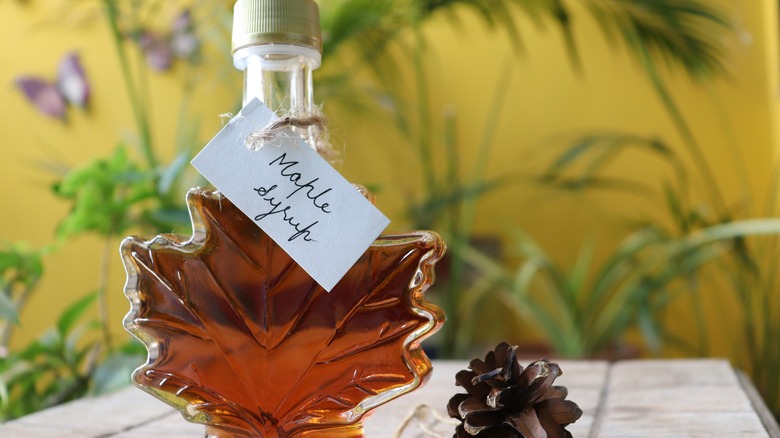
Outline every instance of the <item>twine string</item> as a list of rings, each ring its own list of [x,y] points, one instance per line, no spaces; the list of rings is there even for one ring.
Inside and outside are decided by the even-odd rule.
[[[444,417],[430,406],[426,404],[419,404],[414,408],[401,424],[396,431],[394,438],[401,438],[406,430],[407,432],[415,420],[418,424],[418,430],[424,436],[434,438],[449,438],[452,432],[443,432],[435,429],[438,426],[444,426],[453,427],[461,423],[454,419]]]
[[[302,117],[285,116],[271,123],[261,130],[250,133],[246,139],[245,144],[247,148],[253,151],[258,151],[267,145],[272,144],[280,137],[284,135],[287,128],[293,128],[311,130],[314,144],[312,145],[317,152],[325,158],[332,161],[336,154],[329,142],[327,136],[326,121],[325,117],[319,114],[315,114]]]

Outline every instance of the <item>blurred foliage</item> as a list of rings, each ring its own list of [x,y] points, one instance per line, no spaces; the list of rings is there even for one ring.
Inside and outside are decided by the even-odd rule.
[[[689,166],[658,139],[615,133],[590,134],[578,139],[566,148],[538,180],[544,185],[573,193],[641,187],[650,190],[650,199],[661,199],[664,208],[657,217],[646,217],[632,222],[641,232],[654,231],[659,239],[649,247],[659,255],[640,284],[622,283],[620,287],[629,289],[627,295],[637,297],[636,305],[625,307],[650,347],[657,353],[664,346],[688,355],[707,356],[714,353],[708,327],[717,322],[707,320],[705,302],[735,300],[736,308],[730,307],[722,319],[737,318],[739,329],[735,331],[730,359],[748,372],[776,415],[780,417],[780,397],[777,370],[780,364],[776,335],[780,334],[780,285],[777,262],[780,258],[780,220],[777,215],[780,199],[777,192],[777,175],[764,205],[757,205],[750,196],[749,181],[742,180],[741,191],[747,198],[728,203],[706,160],[698,156],[700,149],[671,96],[666,95],[671,115],[683,133],[693,162]],[[638,181],[614,179],[609,165],[620,155],[640,152],[650,150],[670,165],[672,178],[656,187],[646,187]],[[691,317],[694,323],[693,333],[683,334],[670,331],[665,323],[670,304],[683,297],[691,301]],[[592,291],[585,289],[579,292],[588,296]],[[642,262],[640,272],[648,267]],[[719,285],[714,289],[704,285]],[[658,81],[661,91],[665,85]]]
[[[589,243],[583,246],[572,267],[562,267],[532,239],[521,232],[517,232],[515,252],[522,259],[517,268],[508,268],[475,250],[470,250],[466,258],[484,274],[480,287],[471,288],[464,296],[463,306],[458,310],[472,327],[480,317],[474,310],[482,308],[488,298],[499,302],[519,318],[528,322],[551,347],[556,355],[573,358],[636,354],[636,351],[626,351],[627,332],[633,329],[640,329],[647,344],[657,355],[663,346],[681,346],[687,354],[706,354],[666,329],[664,315],[669,306],[680,297],[691,293],[691,279],[707,267],[717,263],[734,250],[734,242],[749,237],[780,234],[780,219],[753,219],[725,223],[703,228],[681,237],[668,234],[656,225],[647,225],[629,235],[603,259],[595,257],[595,244]],[[466,329],[458,340],[462,345],[469,345],[471,330]],[[767,297],[766,293],[748,295],[745,300]]]
[[[374,88],[363,95],[379,96],[405,143],[414,149],[423,183],[421,187],[409,187],[407,214],[413,227],[441,231],[449,245],[448,273],[440,277],[435,293],[448,316],[448,323],[443,327],[438,353],[446,357],[464,355],[466,346],[458,338],[458,333],[474,329],[458,310],[470,302],[470,290],[483,284],[472,285],[466,275],[475,216],[481,196],[516,181],[509,175],[487,175],[497,120],[503,109],[504,89],[512,80],[511,68],[507,67],[498,76],[491,105],[487,110],[483,133],[478,144],[470,147],[478,151],[474,163],[464,163],[460,161],[454,112],[446,112],[443,122],[444,132],[436,132],[428,88],[432,85],[423,64],[429,47],[420,26],[438,13],[444,14],[457,27],[461,8],[475,10],[490,30],[504,33],[518,51],[522,51],[522,40],[517,18],[520,13],[540,27],[552,23],[561,33],[573,67],[578,69],[580,56],[573,33],[574,11],[572,2],[549,0],[528,2],[507,0],[495,2],[454,0],[420,2],[393,15],[385,1],[376,2],[366,8],[375,10],[363,19],[354,17],[356,24],[350,31],[365,36],[350,42],[362,56],[358,58],[358,69],[339,70],[340,75],[350,75],[367,67],[375,79]],[[609,42],[629,48],[628,53],[643,65],[654,84],[658,79],[654,64],[661,62],[680,69],[692,78],[701,79],[721,73],[724,68],[723,36],[732,27],[716,4],[696,0],[628,1],[593,0],[585,2],[584,11],[596,20]],[[407,34],[395,39],[381,38],[373,35],[397,35],[400,22],[409,24]],[[338,37],[345,29],[335,25],[335,36],[325,33],[345,46],[347,39]],[[402,82],[402,64],[410,66],[410,77]],[[639,142],[650,148],[660,148],[658,142]],[[344,78],[333,83],[359,83]],[[323,2],[324,15],[328,17],[327,2]],[[400,50],[380,51],[394,45]],[[330,77],[324,64],[323,76]],[[366,3],[345,1],[336,4]],[[436,163],[444,156],[442,167]]]
[[[0,353],[7,353],[10,340],[14,329],[20,322],[19,315],[37,286],[43,274],[43,262],[44,250],[33,250],[21,244],[3,244],[0,248]]]
[[[722,221],[702,224],[679,236],[649,225],[628,237],[604,264],[598,265],[586,246],[572,270],[557,265],[527,236],[518,236],[517,249],[524,260],[516,271],[471,249],[474,218],[481,196],[510,182],[508,177],[486,174],[496,125],[503,107],[502,86],[511,80],[511,67],[501,71],[479,146],[479,160],[473,163],[460,162],[455,113],[445,113],[443,133],[435,131],[424,57],[430,48],[422,26],[440,16],[459,28],[463,13],[475,13],[488,30],[504,35],[521,54],[524,40],[518,19],[522,15],[541,28],[553,25],[560,33],[575,70],[581,58],[574,36],[575,14],[587,14],[597,21],[606,39],[624,48],[645,70],[665,103],[672,102],[656,69],[662,63],[698,79],[722,72],[724,56],[722,38],[731,25],[715,2],[696,0],[320,0],[325,50],[322,68],[314,73],[318,98],[357,114],[384,114],[416,155],[424,186],[409,188],[408,218],[412,226],[442,230],[450,246],[450,273],[438,287],[448,318],[439,351],[446,357],[460,353],[474,332],[472,312],[484,297],[495,294],[527,321],[537,323],[562,355],[590,354],[617,343],[631,325],[652,322],[674,296],[665,288],[680,276],[688,276],[754,231],[752,223]],[[186,12],[160,0],[93,0],[108,26],[132,111],[137,141],[118,144],[110,155],[73,168],[53,185],[54,193],[70,202],[71,210],[57,230],[61,240],[92,232],[106,241],[96,291],[64,312],[54,331],[20,352],[9,352],[3,364],[4,400],[20,400],[5,417],[20,415],[60,401],[129,380],[123,370],[141,362],[131,347],[116,346],[111,338],[105,300],[109,274],[107,260],[114,255],[116,238],[131,230],[151,234],[174,231],[188,232],[188,217],[182,194],[192,179],[187,166],[195,146],[205,144],[197,137],[198,121],[188,110],[200,72],[213,72],[229,65],[230,2],[192,1],[192,21],[183,26],[175,23]],[[197,39],[198,51],[174,61],[183,67],[179,130],[173,142],[158,142],[151,117],[150,69],[166,71],[166,56],[178,28],[185,37]],[[607,157],[639,137],[625,134],[608,142],[595,137],[568,152],[545,177],[546,183],[582,190],[599,184],[626,187],[623,183],[597,177]],[[19,306],[11,300],[33,290],[41,271],[32,283],[13,282],[21,292],[6,292],[0,303],[0,317],[12,325]],[[590,164],[590,173],[574,179],[563,178],[558,171],[598,148],[606,155]],[[99,311],[98,323],[75,324],[95,301]],[[633,141],[664,155],[668,152],[659,141]],[[675,201],[683,217],[691,218],[698,213],[685,207],[682,192]],[[175,145],[174,159],[164,164],[161,143]],[[468,265],[476,266],[484,274],[473,282],[466,274]],[[675,272],[665,272],[663,264],[676,257]],[[209,49],[226,57],[221,63],[208,58]],[[238,90],[237,80],[226,80],[220,85]],[[700,152],[694,142],[686,142],[695,159]],[[444,166],[437,166],[435,156],[448,156]],[[554,302],[545,302],[537,297],[544,290]],[[358,81],[368,71],[371,81]],[[587,282],[592,274],[600,280]]]
[[[741,328],[738,332],[739,344],[744,350],[735,354],[739,365],[745,368],[779,422],[780,420],[780,373],[776,372],[780,364],[780,349],[777,344],[780,337],[780,276],[777,264],[780,259],[780,238],[776,237],[772,239],[763,239],[751,245],[751,254],[756,256],[754,268],[740,271],[730,270],[729,278],[731,291],[737,294],[741,309]]]
[[[88,294],[66,308],[59,317],[54,327],[39,338],[23,348],[11,350],[9,346],[12,331],[19,323],[18,315],[43,274],[42,252],[11,247],[0,250],[0,273],[3,279],[2,290],[3,297],[0,339],[0,422],[81,397],[89,393],[98,394],[116,389],[129,383],[129,374],[145,356],[145,351],[134,343],[118,348],[109,355],[104,355],[104,346],[96,337],[94,332],[99,326],[99,320],[82,321],[98,296],[94,293]]]
[[[129,384],[129,375],[146,356],[146,352],[134,343],[128,343],[107,356],[102,356],[99,342],[87,340],[86,333],[99,322],[94,321],[88,326],[73,326],[94,301],[96,295],[90,294],[66,309],[57,322],[55,329],[48,332],[27,346],[11,353],[0,364],[0,421],[18,417],[88,395],[96,395],[114,391]]]
[[[127,148],[121,145],[114,150],[114,154],[107,159],[99,159],[71,171],[61,180],[54,185],[54,193],[71,202],[72,210],[61,223],[57,233],[61,237],[65,238],[88,232],[93,232],[106,236],[120,235],[130,228],[143,222],[143,214],[137,217],[131,207],[156,196],[152,183],[154,178],[151,173],[139,171],[136,165],[129,160]]]
[[[75,303],[64,312],[57,322],[55,328],[20,351],[12,352],[0,364],[0,393],[2,397],[0,407],[0,418],[4,419],[13,418],[83,396],[87,392],[88,381],[97,360],[98,346],[95,342],[79,342],[83,330],[76,329],[75,324],[96,298],[94,294],[90,294]]]
[[[320,0],[324,41],[323,67],[316,73],[318,94],[326,102],[338,104],[355,102],[368,97],[379,96],[396,117],[409,113],[415,106],[414,102],[404,102],[402,90],[420,78],[400,80],[405,75],[401,65],[409,65],[418,50],[429,47],[420,31],[423,25],[440,16],[448,19],[454,28],[463,28],[462,12],[474,12],[490,31],[504,33],[519,53],[523,51],[523,39],[518,18],[524,15],[539,29],[552,25],[561,33],[566,49],[576,69],[579,65],[580,56],[574,34],[574,26],[583,11],[598,23],[603,35],[610,43],[627,48],[630,55],[640,62],[649,57],[696,78],[705,78],[724,71],[723,35],[731,29],[731,24],[718,2],[694,0],[387,0]],[[354,79],[368,70],[376,80],[370,90],[353,90],[361,82]],[[426,122],[415,114],[416,122]],[[374,102],[369,102],[368,106],[375,107]]]

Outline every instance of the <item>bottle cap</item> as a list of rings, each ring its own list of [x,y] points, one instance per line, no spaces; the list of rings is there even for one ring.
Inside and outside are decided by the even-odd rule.
[[[312,0],[237,0],[234,7],[234,17],[232,43],[232,53],[247,47],[270,44],[290,45],[308,48],[321,53],[322,49],[322,41],[318,5]]]

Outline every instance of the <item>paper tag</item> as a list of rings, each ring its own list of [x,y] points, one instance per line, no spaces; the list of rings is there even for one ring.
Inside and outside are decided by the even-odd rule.
[[[262,130],[279,118],[259,100],[254,99],[216,135],[191,162],[196,169],[262,229],[283,249],[319,284],[328,292],[334,287],[387,226],[390,221],[303,140],[289,130],[283,132],[274,140],[257,151],[248,150],[246,140],[251,133]]]

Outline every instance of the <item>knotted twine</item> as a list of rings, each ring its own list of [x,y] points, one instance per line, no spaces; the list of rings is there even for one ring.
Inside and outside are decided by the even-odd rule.
[[[270,123],[270,124],[261,130],[250,133],[246,139],[245,144],[247,148],[253,151],[258,151],[267,145],[273,145],[279,137],[285,134],[285,130],[288,128],[303,130],[309,130],[313,144],[311,145],[317,153],[331,163],[336,162],[339,154],[334,149],[328,139],[327,120],[322,114],[317,113],[308,115],[304,117],[296,117],[288,115]]]
[[[430,406],[426,404],[418,404],[408,415],[396,430],[393,438],[403,438],[409,431],[411,435],[418,437],[420,436],[432,438],[450,438],[454,429],[460,422],[454,421],[450,418],[443,416]],[[412,426],[416,419],[417,426]]]

